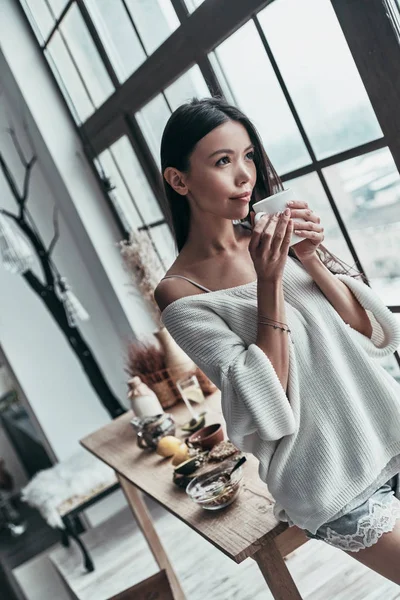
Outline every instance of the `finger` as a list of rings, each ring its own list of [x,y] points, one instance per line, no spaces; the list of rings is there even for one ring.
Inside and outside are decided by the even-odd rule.
[[[258,212],[260,213],[256,213],[254,217],[254,224],[257,224],[260,219],[265,216],[270,216],[269,213],[263,212]]]
[[[287,203],[287,207],[291,208],[308,208],[308,203],[303,201],[291,201]]]
[[[266,221],[272,217],[272,213],[271,215],[267,213],[257,213],[254,218],[254,229],[258,231],[262,231],[264,229]]]
[[[279,222],[279,213],[275,213],[270,215],[266,214],[265,216],[266,218],[259,221],[263,224],[263,228],[261,232],[261,239],[267,233],[272,235],[273,236],[275,229],[277,226]]]
[[[276,229],[274,239],[273,241],[276,245],[276,250],[280,250],[284,245],[286,241],[287,231],[290,223],[293,231],[293,222],[291,219],[290,213],[286,215],[283,213],[280,218],[280,221]],[[289,239],[290,241],[291,233]]]
[[[302,237],[310,239],[313,243],[320,244],[324,240],[324,236],[323,233],[321,233],[313,231],[297,231],[295,230],[294,232],[296,236]]]
[[[306,221],[312,221],[316,223],[320,223],[320,218],[310,209],[291,209],[291,214],[292,218],[300,218],[305,220]]]
[[[282,243],[281,250],[285,252],[287,252],[289,248],[293,231],[294,225],[292,219],[289,219],[287,225],[285,234],[284,239]]]
[[[317,223],[309,222],[294,222],[294,231],[297,236],[298,231],[299,232],[304,231],[314,231],[318,233],[322,233],[324,231],[324,227]]]
[[[255,225],[252,232],[252,236],[249,245],[249,249],[250,253],[254,253],[258,247],[260,242],[261,236],[267,223],[271,221],[274,216],[264,213],[259,219]]]
[[[269,247],[272,240],[277,226],[278,226],[280,218],[278,213],[270,215],[266,215],[267,219],[261,219],[259,222],[263,224],[263,228],[261,232],[259,243],[265,246],[266,242]]]
[[[273,252],[279,252],[282,243],[285,236],[285,234],[287,223],[290,217],[290,212],[287,216],[283,213],[276,213],[273,219],[268,223],[264,229],[263,235],[260,240],[261,253],[267,253],[272,249]]]

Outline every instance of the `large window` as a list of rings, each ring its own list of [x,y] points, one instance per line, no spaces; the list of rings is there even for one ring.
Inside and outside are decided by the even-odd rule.
[[[226,97],[232,102],[240,107],[253,121],[259,131],[267,151],[275,167],[279,173],[284,173],[311,163],[311,159],[266,52],[261,39],[257,32],[254,22],[250,21],[242,27],[223,43],[218,46],[210,58],[218,74]]]
[[[374,62],[362,80],[362,63],[374,55],[366,43],[376,44],[372,29],[377,18],[389,19],[395,24],[399,14],[398,0],[385,0],[386,6],[354,0],[348,10],[335,0],[158,0],[21,0],[32,26],[102,180],[108,181],[108,196],[123,229],[147,228],[166,269],[176,257],[172,236],[161,208],[160,143],[163,130],[172,111],[189,98],[220,94],[243,110],[256,124],[270,159],[287,186],[292,186],[321,217],[325,227],[325,246],[340,258],[364,271],[371,285],[392,310],[400,313],[400,177],[400,146],[391,134],[391,121],[397,116],[398,106],[393,97],[379,95],[382,72]],[[348,36],[359,21],[363,32],[356,42]],[[398,375],[397,361],[388,360],[384,366]],[[356,67],[355,58],[362,42],[364,54]],[[380,52],[388,64],[395,59]]]
[[[116,89],[122,83],[179,27],[179,20],[169,0],[21,0],[29,20],[52,68],[55,76],[77,122],[82,124]]]
[[[159,168],[161,167],[160,162],[160,148],[162,133],[170,115],[178,106],[194,96],[201,97],[205,97],[210,95],[206,84],[197,64],[167,88],[160,94],[143,107],[136,115],[137,120],[147,141]]]
[[[362,259],[363,264],[372,286],[386,304],[391,305],[400,304],[400,178],[389,149],[385,148],[337,164],[325,169],[324,173],[358,254]]]
[[[281,0],[274,2],[260,13],[258,18],[302,123],[318,160],[382,137],[382,133],[362,82],[330,2],[326,0]]]

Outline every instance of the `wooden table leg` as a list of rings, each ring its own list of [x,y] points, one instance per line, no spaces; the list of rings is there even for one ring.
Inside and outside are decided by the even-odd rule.
[[[257,563],[264,577],[275,600],[303,600],[293,580],[285,562],[274,541],[272,541],[261,547],[252,557]]]
[[[173,592],[174,600],[185,600],[185,596],[179,582],[163,546],[153,525],[151,517],[142,497],[142,493],[128,480],[123,476],[117,473],[117,476],[128,503],[141,530],[147,541],[157,563],[161,569],[165,569]]]

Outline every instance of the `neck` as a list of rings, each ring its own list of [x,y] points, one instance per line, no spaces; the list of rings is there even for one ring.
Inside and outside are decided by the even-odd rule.
[[[196,256],[197,259],[208,258],[226,253],[232,254],[243,248],[243,239],[248,237],[248,234],[240,224],[233,224],[231,219],[220,218],[211,216],[211,218],[196,219],[192,218],[188,236],[185,247],[190,254]]]

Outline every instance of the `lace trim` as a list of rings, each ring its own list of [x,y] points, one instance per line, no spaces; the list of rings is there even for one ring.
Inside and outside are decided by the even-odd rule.
[[[372,499],[369,500],[369,514],[358,521],[356,533],[345,535],[337,533],[328,526],[325,540],[325,542],[338,548],[346,551],[357,552],[362,549],[369,547],[376,543],[381,536],[385,533],[393,530],[396,521],[400,516],[400,502],[396,497],[392,497],[392,501],[383,503]]]

